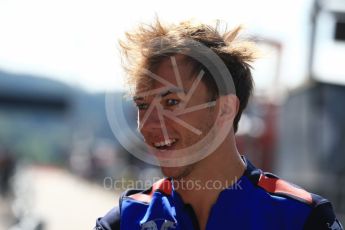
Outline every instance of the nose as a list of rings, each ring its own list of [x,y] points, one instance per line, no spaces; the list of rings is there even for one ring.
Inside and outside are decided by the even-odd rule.
[[[161,114],[159,114],[159,112],[157,108],[154,108],[152,111],[138,112],[138,127],[139,131],[143,132],[147,132],[161,130],[162,126],[161,128],[160,116],[161,116],[163,120],[163,115]]]

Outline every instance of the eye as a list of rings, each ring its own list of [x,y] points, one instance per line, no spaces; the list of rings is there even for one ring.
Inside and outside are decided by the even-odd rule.
[[[181,102],[179,100],[175,99],[167,99],[166,102],[166,106],[172,106],[177,105]]]
[[[140,110],[144,110],[148,109],[149,105],[146,103],[139,103],[141,104],[136,104],[137,108]]]

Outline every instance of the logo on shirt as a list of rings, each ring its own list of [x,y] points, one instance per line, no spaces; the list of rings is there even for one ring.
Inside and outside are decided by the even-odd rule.
[[[162,219],[155,219],[157,220],[152,220],[145,223],[141,225],[141,230],[171,230],[176,228],[176,223],[173,222],[168,220]],[[157,227],[160,226],[160,228]]]

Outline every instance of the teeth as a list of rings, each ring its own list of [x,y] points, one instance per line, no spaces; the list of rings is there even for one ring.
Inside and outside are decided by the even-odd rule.
[[[177,141],[175,140],[177,139],[170,139],[163,141],[154,143],[155,148],[156,147],[170,146]]]

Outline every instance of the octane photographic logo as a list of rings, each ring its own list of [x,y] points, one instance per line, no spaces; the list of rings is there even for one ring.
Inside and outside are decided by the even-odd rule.
[[[198,105],[187,107],[189,101],[193,95],[197,93],[196,90],[205,74],[203,70],[198,73],[192,85],[187,92],[179,94],[185,101],[178,110],[174,111],[164,109],[160,102],[162,97],[160,93],[172,88],[179,89],[183,89],[183,86],[178,65],[174,56],[180,54],[187,56],[201,63],[211,76],[217,76],[214,80],[218,88],[219,92],[227,92],[232,94],[236,93],[233,81],[230,73],[225,65],[218,55],[209,48],[202,44],[194,40],[186,39],[184,44],[183,49],[175,49],[173,53],[168,49],[161,49],[158,54],[169,56],[171,64],[173,68],[176,85],[147,69],[141,69],[142,74],[160,83],[162,87],[141,92],[137,96],[143,97],[152,95],[153,99],[146,110],[144,115],[137,130],[134,130],[132,125],[127,121],[124,111],[125,92],[122,98],[111,93],[107,93],[105,100],[107,118],[112,131],[119,142],[125,149],[136,157],[148,163],[159,166],[168,167],[179,167],[192,164],[204,158],[214,151],[224,140],[231,128],[231,124],[225,127],[225,132],[218,132],[214,124],[207,134],[180,118],[179,116],[207,108],[215,106],[216,100]],[[160,151],[160,154],[152,154],[158,150],[151,146],[147,145],[138,131],[144,126],[150,116],[155,110],[159,118],[160,128],[165,140],[169,140],[166,122],[174,122],[195,134],[201,137],[198,142],[180,149]],[[157,38],[150,44],[159,44],[164,43],[164,39]]]

